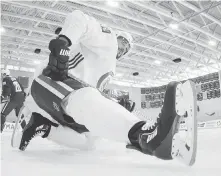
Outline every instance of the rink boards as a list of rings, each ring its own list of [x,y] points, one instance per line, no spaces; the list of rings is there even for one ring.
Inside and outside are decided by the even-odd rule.
[[[198,129],[210,129],[217,128],[221,128],[221,119],[219,120],[214,120],[203,122],[199,122],[198,125]],[[15,123],[6,122],[5,125],[4,132],[11,132],[13,131],[15,127]],[[182,129],[186,129],[186,127],[185,123],[181,123],[180,128],[180,129],[184,130]]]

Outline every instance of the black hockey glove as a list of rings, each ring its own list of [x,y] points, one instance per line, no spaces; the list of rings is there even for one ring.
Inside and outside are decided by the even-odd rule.
[[[5,96],[1,95],[1,103],[4,103],[9,101],[10,97],[9,96]]]
[[[66,42],[58,38],[59,39],[54,39],[50,41],[49,45],[49,49],[51,52],[49,56],[49,61],[48,66],[44,69],[42,74],[45,76],[50,77],[52,80],[57,81],[62,81],[66,79],[68,75],[68,68],[69,62],[70,50],[68,47]]]
[[[123,98],[122,97],[119,101],[118,100],[119,104],[126,108],[129,112],[132,112],[134,110],[135,106],[135,102],[133,102],[130,100]]]

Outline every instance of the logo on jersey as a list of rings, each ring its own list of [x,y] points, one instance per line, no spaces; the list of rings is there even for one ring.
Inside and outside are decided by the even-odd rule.
[[[78,53],[70,60],[69,61],[69,69],[73,69],[77,67],[77,65],[79,65],[84,59],[83,55],[79,52],[80,53]]]
[[[151,133],[145,133],[141,135],[143,136],[147,136],[146,142],[148,143],[149,142],[157,135],[157,128]]]
[[[63,56],[70,56],[70,51],[69,50],[61,49],[60,51],[60,55]]]
[[[36,131],[41,130],[43,130],[41,129],[45,126],[43,125],[42,125],[38,127],[37,126]]]
[[[56,111],[60,111],[60,109],[58,105],[54,102],[53,101],[53,106]]]

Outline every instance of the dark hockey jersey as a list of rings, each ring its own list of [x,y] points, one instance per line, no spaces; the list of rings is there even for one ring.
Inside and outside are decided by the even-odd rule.
[[[23,87],[21,85],[17,80],[16,78],[9,76],[5,76],[7,77],[3,78],[2,85],[2,96],[7,97],[5,96],[10,96],[12,99],[13,97],[16,93],[23,93],[24,91]]]

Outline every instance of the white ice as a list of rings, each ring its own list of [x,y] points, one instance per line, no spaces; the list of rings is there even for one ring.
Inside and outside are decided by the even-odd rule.
[[[201,176],[221,176],[221,129],[204,130],[199,130],[198,147],[197,157],[195,165],[192,167],[188,167],[175,160],[173,161],[163,161],[153,157],[134,151],[125,149],[125,145],[118,143],[107,141],[100,141],[97,145],[97,149],[92,151],[79,151],[63,147],[46,140],[39,137],[34,139],[24,153],[10,146],[11,133],[5,132],[1,134],[2,139],[1,142],[1,160],[2,172],[1,176],[91,176],[116,176],[120,175],[127,176]]]

